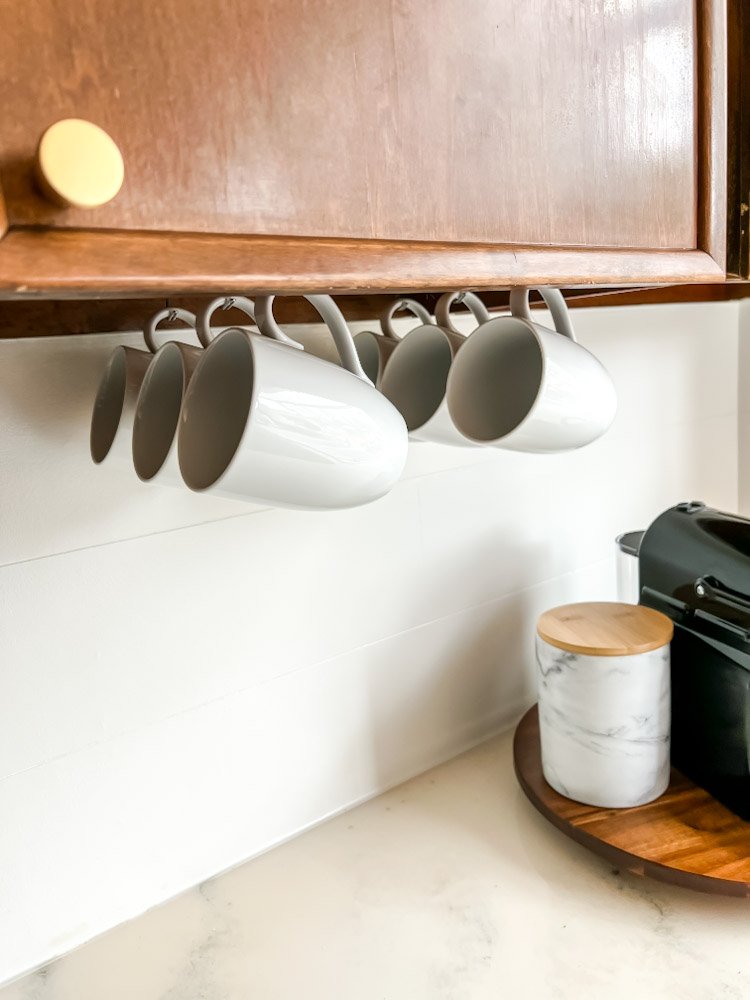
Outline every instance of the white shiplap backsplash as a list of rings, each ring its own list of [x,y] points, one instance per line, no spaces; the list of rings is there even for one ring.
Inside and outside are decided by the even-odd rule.
[[[546,607],[569,600],[614,596],[614,536],[645,525],[664,507],[693,497],[730,510],[738,507],[738,321],[742,310],[736,303],[578,310],[573,316],[581,341],[599,355],[616,381],[621,409],[606,438],[570,455],[543,456],[414,445],[403,481],[386,498],[356,511],[316,514],[272,510],[141,485],[133,475],[89,463],[88,415],[103,362],[114,344],[139,340],[119,335],[0,342],[0,459],[3,469],[0,514],[0,901],[0,981],[5,981],[221,870],[509,725],[533,698],[532,639],[535,616]],[[304,329],[304,337],[322,343],[319,330]]]

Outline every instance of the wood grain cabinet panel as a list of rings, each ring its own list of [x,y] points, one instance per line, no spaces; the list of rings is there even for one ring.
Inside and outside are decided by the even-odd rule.
[[[722,71],[725,47],[722,0],[213,0],[27,1],[0,0],[0,173],[9,233],[0,244],[0,295],[133,293],[193,287],[208,290],[241,280],[266,289],[496,286],[536,279],[571,283],[721,279],[726,175]],[[62,208],[46,201],[34,183],[33,161],[39,138],[52,121],[69,117],[91,120],[111,134],[125,158],[125,183],[115,199],[95,209]],[[163,240],[180,233],[167,253]],[[63,229],[73,240],[53,238]]]

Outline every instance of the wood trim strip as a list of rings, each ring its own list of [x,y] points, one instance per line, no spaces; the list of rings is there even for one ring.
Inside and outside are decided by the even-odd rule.
[[[748,265],[750,242],[747,223],[750,186],[750,73],[747,68],[745,55],[750,44],[750,17],[745,0],[727,0],[727,60],[728,82],[727,143],[728,186],[727,199],[727,273],[747,278],[750,269]]]
[[[9,339],[138,330],[148,316],[164,308],[178,306],[196,312],[202,309],[213,296],[177,296],[172,297],[112,299],[22,299],[0,301],[0,339]],[[573,309],[597,307],[694,302],[717,302],[750,297],[750,282],[729,281],[715,284],[666,285],[618,289],[579,289],[566,291],[567,304]],[[372,321],[377,329],[377,319],[391,296],[383,294],[337,296],[338,305],[348,320]],[[297,296],[280,296],[274,308],[280,324],[319,322],[319,316],[306,300]],[[505,291],[482,292],[483,303],[491,310],[507,310],[509,293]],[[433,313],[438,296],[434,293],[410,293]],[[217,321],[246,323],[248,319],[242,314],[223,313],[216,316]],[[543,302],[532,300],[531,309],[543,306]]]
[[[723,273],[726,269],[727,215],[727,107],[728,93],[727,70],[727,19],[726,0],[698,0],[696,12],[698,38],[697,61],[698,95],[698,126],[697,161],[698,179],[697,246],[712,257]]]
[[[727,246],[726,269],[728,275],[742,275],[741,256],[742,241],[740,207],[742,144],[742,65],[745,48],[742,44],[742,0],[727,0],[727,208]]]
[[[0,186],[0,241],[8,230],[8,221],[6,205],[1,183]]]
[[[668,284],[645,287],[615,288],[596,290],[577,289],[565,293],[567,303],[570,308],[582,308],[683,303],[692,302],[722,302],[742,299],[750,297],[750,282],[733,280],[719,283],[697,283],[673,285]],[[530,304],[532,309],[543,305],[542,301],[532,301]]]
[[[123,233],[106,231],[11,229],[0,245],[0,299],[40,296],[63,298],[102,296],[118,297],[223,291],[232,288],[248,291],[296,294],[312,291],[342,293],[362,291],[449,290],[457,286],[479,290],[538,283],[569,286],[707,282],[724,281],[724,271],[709,254],[699,251],[525,247],[385,241],[158,233]]]

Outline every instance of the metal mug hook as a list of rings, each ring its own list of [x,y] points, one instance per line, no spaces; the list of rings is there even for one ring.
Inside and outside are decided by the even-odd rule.
[[[147,347],[152,354],[156,352],[155,334],[160,323],[166,320],[173,322],[179,320],[185,323],[193,330],[197,332],[197,319],[195,314],[187,310],[175,307],[168,307],[161,310],[152,316],[144,328],[143,335]]]

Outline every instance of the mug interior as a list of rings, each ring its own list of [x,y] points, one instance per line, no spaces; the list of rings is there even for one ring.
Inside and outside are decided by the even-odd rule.
[[[145,375],[138,401],[133,430],[133,459],[136,472],[142,480],[148,481],[158,473],[167,457],[177,430],[185,380],[182,356],[175,344],[169,343],[161,348],[152,361]]]
[[[478,442],[494,441],[508,435],[520,425],[532,409],[541,388],[544,366],[542,349],[531,327],[517,318],[503,317],[486,323],[469,336],[458,355],[451,378],[449,394],[449,410],[456,427],[465,435]]]
[[[102,462],[109,452],[117,432],[122,414],[127,380],[126,355],[124,349],[118,348],[113,352],[99,386],[92,415],[90,434],[90,450],[93,461],[98,464]]]
[[[403,417],[409,431],[418,430],[435,414],[445,396],[447,380],[453,356],[450,344],[446,336],[437,326],[420,326],[407,334],[403,341],[397,346],[385,370],[380,387],[381,391],[399,411]]]
[[[364,372],[373,384],[377,382],[380,366],[380,354],[377,342],[377,335],[369,331],[363,331],[354,337],[355,348]]]
[[[209,488],[220,478],[229,466],[240,444],[250,412],[254,382],[254,364],[252,350],[247,334],[237,328],[224,331],[207,349],[192,377],[187,391],[178,445],[179,463],[182,476],[189,488],[199,491]]]

